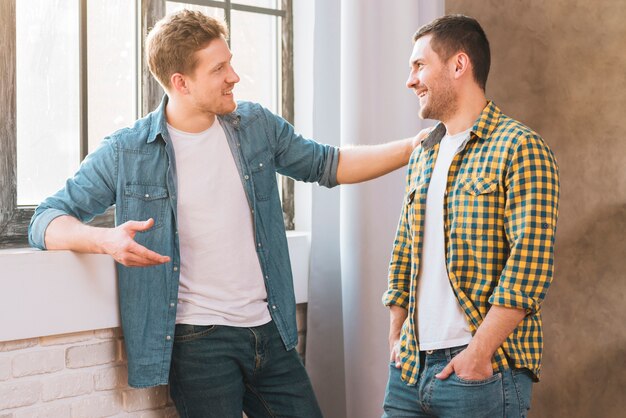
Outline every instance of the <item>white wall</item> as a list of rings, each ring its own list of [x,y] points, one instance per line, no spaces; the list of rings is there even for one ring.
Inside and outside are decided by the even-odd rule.
[[[329,190],[315,186],[312,191],[313,198],[311,224],[311,263],[309,292],[306,365],[325,418],[346,418],[343,358],[343,336],[341,302],[341,277],[339,251],[339,189]],[[340,104],[339,100],[340,82],[340,3],[335,0],[316,0],[312,2],[293,2],[314,4],[309,10],[310,16],[314,16],[313,76],[310,81],[313,86],[313,117],[312,134],[317,141],[339,146],[340,122]]]

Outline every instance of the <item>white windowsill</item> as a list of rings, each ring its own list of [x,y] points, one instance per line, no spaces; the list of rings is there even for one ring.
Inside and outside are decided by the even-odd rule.
[[[117,287],[114,264],[111,258],[105,255],[78,254],[68,251],[41,251],[26,248],[20,249],[0,250],[0,295],[3,295],[3,301],[0,305],[0,341],[6,341],[116,327],[120,325],[117,298]],[[288,231],[287,235],[294,279],[294,286],[297,304],[308,301],[308,280],[310,244],[309,232]]]

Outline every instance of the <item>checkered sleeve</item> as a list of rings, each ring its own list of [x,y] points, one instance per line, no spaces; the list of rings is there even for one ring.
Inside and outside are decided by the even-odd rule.
[[[409,164],[409,168],[407,172],[405,196],[403,200],[402,208],[394,242],[388,273],[388,290],[383,294],[382,301],[385,306],[396,305],[408,309],[410,289],[411,259],[411,253],[412,241],[410,235],[410,226],[408,218],[408,196],[411,189],[411,175],[416,153],[414,152]]]
[[[492,305],[523,309],[529,314],[534,314],[545,297],[553,277],[554,241],[558,213],[559,185],[558,168],[553,154],[541,138],[533,134],[525,133],[511,158],[505,180],[506,202],[504,217],[504,226],[510,249],[510,253],[497,285],[489,300]]]

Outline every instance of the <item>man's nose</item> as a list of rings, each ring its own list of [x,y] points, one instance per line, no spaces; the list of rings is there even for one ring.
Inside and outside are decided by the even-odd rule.
[[[416,88],[419,82],[418,77],[416,77],[416,74],[412,71],[411,71],[406,82],[406,84],[407,88],[411,89]]]
[[[240,80],[240,78],[234,69],[234,68],[231,67],[231,70],[228,78],[228,82],[231,83],[238,83]]]

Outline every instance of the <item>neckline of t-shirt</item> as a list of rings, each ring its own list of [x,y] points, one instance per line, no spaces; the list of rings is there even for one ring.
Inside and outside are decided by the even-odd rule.
[[[471,131],[471,127],[466,130],[453,135],[448,135],[447,131],[442,140],[446,140],[452,142],[458,142],[464,140],[468,136]]]
[[[208,128],[202,132],[194,133],[183,131],[172,126],[166,122],[167,128],[171,132],[178,136],[191,139],[200,139],[204,138],[210,134],[214,130],[221,126],[219,120],[215,117],[214,123]]]

